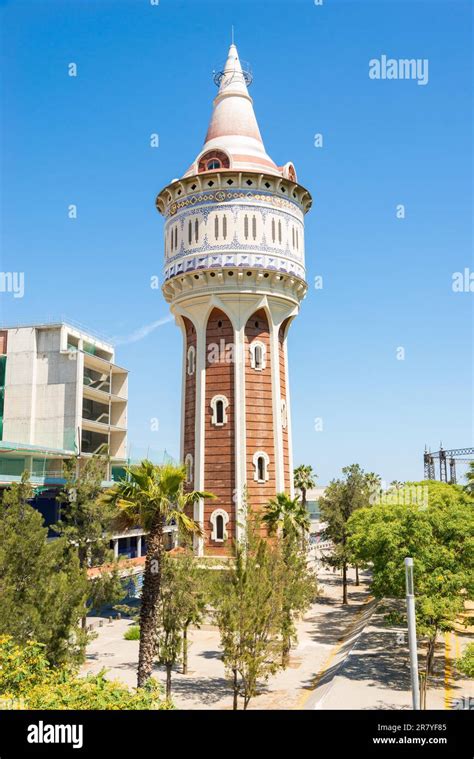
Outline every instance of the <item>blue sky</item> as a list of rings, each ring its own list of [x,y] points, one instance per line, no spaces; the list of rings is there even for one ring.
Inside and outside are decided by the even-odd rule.
[[[472,444],[472,293],[453,293],[452,274],[472,264],[472,80],[471,3],[460,0],[349,2],[327,0],[319,7],[312,0],[219,2],[163,0],[155,7],[147,0],[66,0],[51,2],[0,0],[2,19],[2,271],[25,271],[25,297],[0,294],[3,323],[38,321],[63,315],[113,337],[127,339],[143,327],[166,317],[169,310],[160,292],[150,288],[150,277],[162,273],[162,219],[153,207],[156,194],[172,178],[182,174],[201,148],[216,91],[211,72],[225,61],[232,23],[241,59],[251,61],[254,77],[251,93],[267,151],[279,166],[292,159],[301,182],[313,192],[314,206],[306,218],[306,253],[309,293],[290,332],[290,369],[295,463],[312,463],[323,485],[354,461],[388,479],[421,479],[423,445],[457,447]],[[130,369],[129,437],[133,455],[149,447],[179,455],[180,331],[171,322],[117,348],[117,362]],[[369,60],[384,55],[395,58],[428,58],[429,83],[369,79]],[[396,219],[396,204],[405,204],[406,219]],[[160,148],[150,148],[150,133],[160,135]],[[77,203],[78,219],[68,219],[67,208]],[[314,133],[323,133],[323,148],[314,148]],[[67,76],[70,62],[78,64],[77,78]],[[312,287],[316,275],[323,275],[323,290]],[[405,348],[405,361],[396,360],[397,347]],[[322,418],[323,431],[314,431],[314,418]],[[159,418],[159,431],[151,431],[151,419]]]

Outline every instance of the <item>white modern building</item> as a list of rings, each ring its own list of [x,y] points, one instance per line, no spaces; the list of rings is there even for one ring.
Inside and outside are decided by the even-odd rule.
[[[55,323],[3,328],[0,333],[0,483],[6,484],[17,479],[24,470],[30,471],[33,482],[52,483],[62,478],[62,460],[78,454],[83,459],[107,449],[110,459],[107,481],[113,479],[114,472],[126,463],[127,447],[127,423],[128,371],[116,364],[113,346],[69,324]]]

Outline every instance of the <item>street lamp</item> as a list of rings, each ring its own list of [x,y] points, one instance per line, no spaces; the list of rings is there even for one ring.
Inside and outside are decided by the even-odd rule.
[[[420,710],[420,695],[418,673],[418,664],[415,611],[415,603],[413,573],[413,558],[405,558],[404,562],[405,566],[406,592],[408,635],[410,662],[413,710]]]

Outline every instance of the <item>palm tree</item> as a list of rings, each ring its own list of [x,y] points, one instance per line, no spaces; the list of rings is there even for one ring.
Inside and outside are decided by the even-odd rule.
[[[266,507],[266,513],[261,520],[267,525],[270,536],[271,535],[281,531],[283,538],[289,537],[290,538],[302,536],[304,541],[305,532],[310,530],[310,519],[306,508],[302,501],[297,497],[292,499],[285,493],[278,493],[275,498],[270,500]]]
[[[179,532],[185,535],[195,534],[202,535],[201,527],[185,513],[199,498],[215,497],[210,493],[195,491],[184,493],[184,484],[186,476],[185,467],[168,464],[158,466],[147,460],[143,460],[140,464],[126,468],[127,479],[117,483],[100,498],[103,503],[113,503],[118,509],[116,523],[118,528],[131,528],[139,526],[147,532],[147,547],[140,612],[140,639],[137,681],[138,687],[142,687],[151,676],[156,650],[158,606],[160,593],[164,527],[172,523],[176,524]]]
[[[465,490],[472,495],[474,495],[474,461],[471,461],[468,469],[466,473],[465,477],[467,481],[467,485],[465,486]]]
[[[311,465],[299,465],[294,471],[294,484],[295,488],[299,489],[301,493],[302,505],[306,508],[306,496],[307,490],[315,487],[316,483],[317,475],[314,473]]]
[[[399,490],[403,488],[404,487],[404,483],[400,481],[396,480],[395,480],[390,483],[390,488],[392,488],[396,490]]]

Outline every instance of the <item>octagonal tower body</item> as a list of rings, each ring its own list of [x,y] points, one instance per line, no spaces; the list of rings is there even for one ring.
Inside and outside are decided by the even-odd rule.
[[[203,149],[182,178],[171,181],[157,196],[157,208],[165,218],[165,259],[163,292],[183,334],[181,457],[187,468],[187,487],[212,492],[217,498],[196,503],[193,516],[202,526],[205,535],[194,543],[198,555],[232,554],[232,540],[241,538],[246,508],[261,509],[278,491],[293,494],[291,427],[287,345],[288,329],[306,292],[304,248],[304,216],[311,205],[311,194],[298,183],[292,163],[278,167],[265,151],[247,88],[250,76],[240,63],[235,45],[231,45],[224,69],[216,78],[219,88]]]

